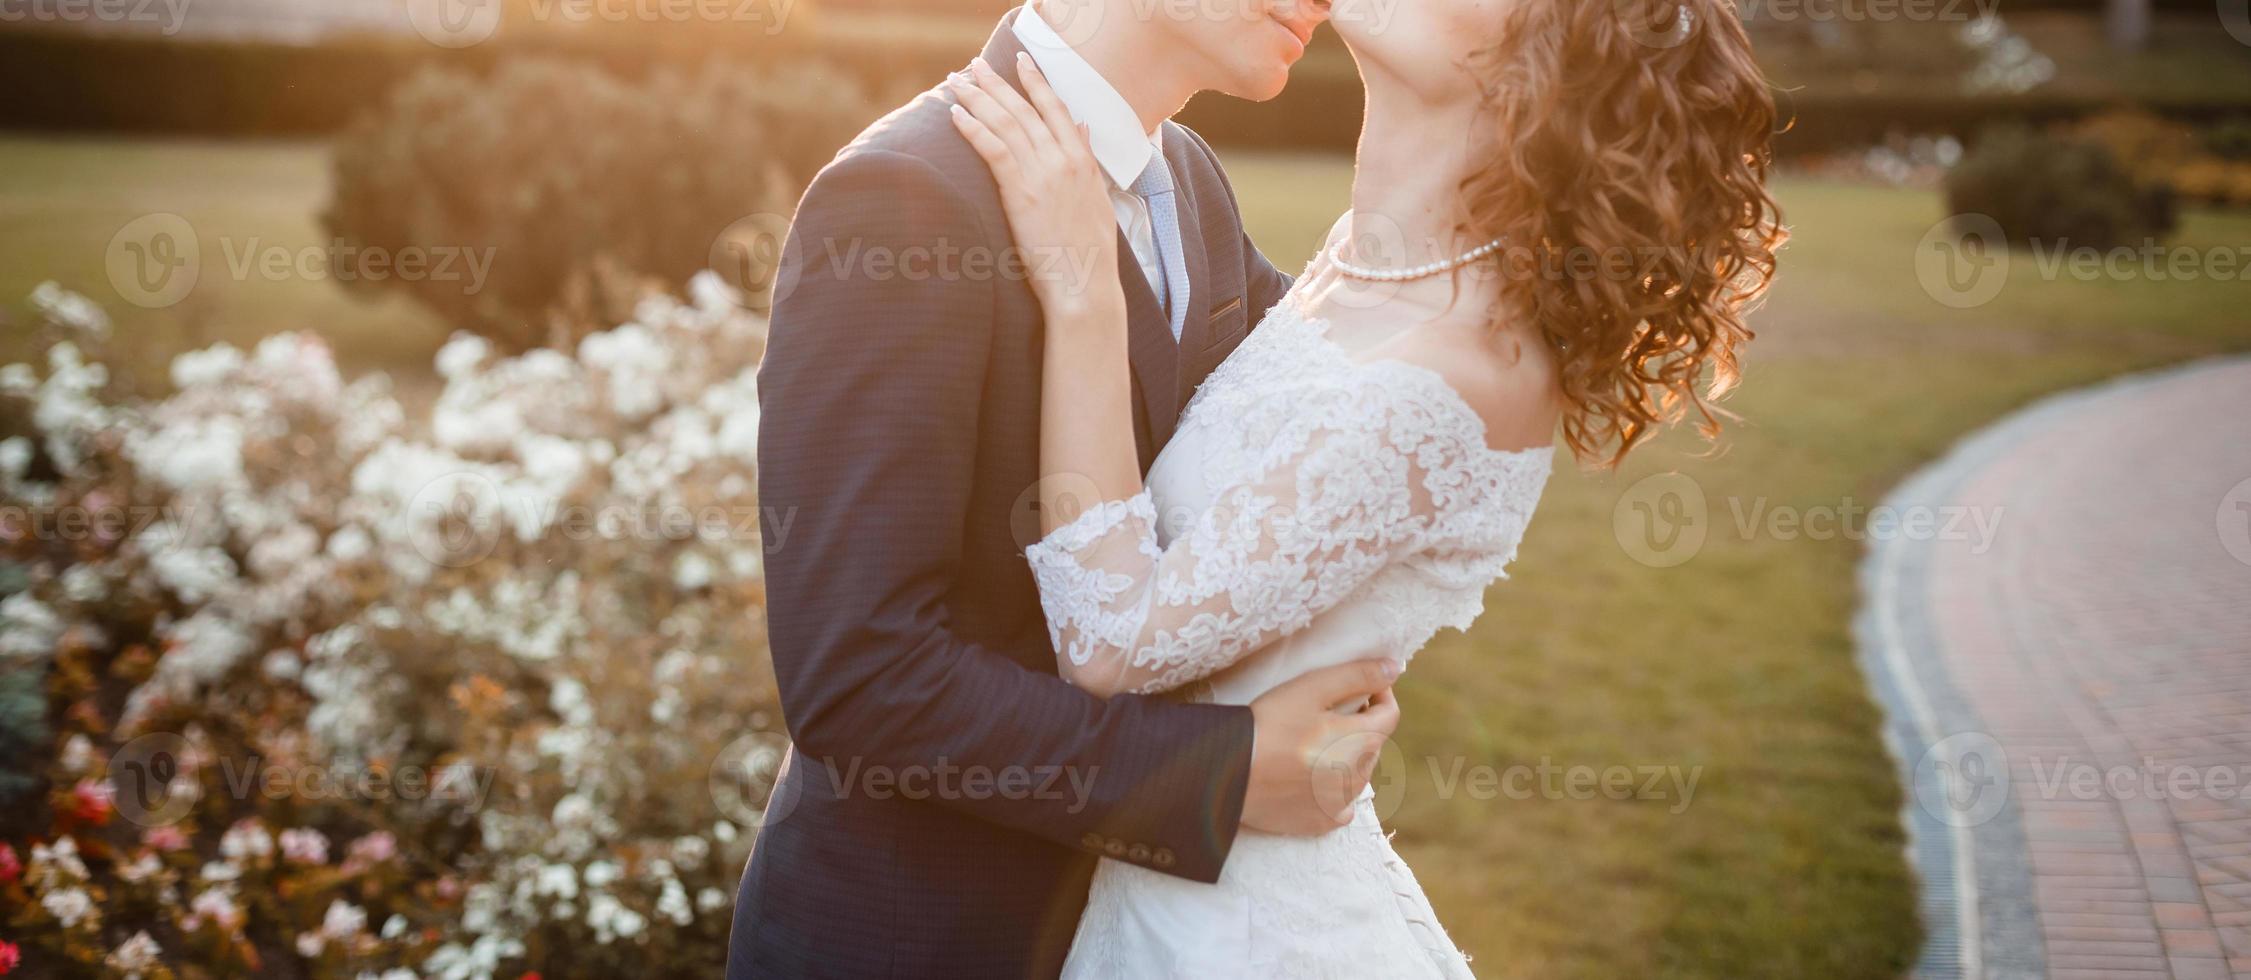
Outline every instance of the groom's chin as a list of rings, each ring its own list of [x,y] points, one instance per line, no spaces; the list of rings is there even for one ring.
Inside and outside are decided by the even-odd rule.
[[[1266,102],[1277,98],[1286,88],[1290,79],[1290,66],[1284,66],[1270,74],[1245,80],[1226,93],[1252,102]]]

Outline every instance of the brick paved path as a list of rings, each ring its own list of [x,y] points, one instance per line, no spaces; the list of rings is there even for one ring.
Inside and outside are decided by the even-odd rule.
[[[1904,486],[1890,503],[1930,513],[1935,534],[1900,533],[1874,542],[1864,574],[1863,663],[1891,717],[1890,735],[1913,792],[1906,811],[1932,939],[1918,972],[1930,976],[2251,978],[2251,359],[2231,359],[2116,383],[2044,402],[1986,431]],[[1988,541],[1967,531],[1980,516],[1996,529]]]

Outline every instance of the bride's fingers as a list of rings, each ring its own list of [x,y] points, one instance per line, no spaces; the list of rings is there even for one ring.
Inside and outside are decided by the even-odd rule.
[[[1021,123],[978,85],[974,77],[950,82],[957,104],[1021,160],[1028,162],[1038,160],[1038,153]]]
[[[972,61],[972,77],[978,89],[1009,116],[1020,129],[1030,150],[1044,158],[1059,156],[1059,148],[1036,110],[988,64],[981,57]]]
[[[1004,188],[1019,177],[1018,166],[1014,155],[1009,146],[984,123],[958,103],[951,108],[951,115],[956,128],[988,165]]]
[[[1075,158],[1081,155],[1092,156],[1088,138],[1030,56],[1020,52],[1018,56],[1019,71],[1026,93],[1041,119],[1064,153]]]

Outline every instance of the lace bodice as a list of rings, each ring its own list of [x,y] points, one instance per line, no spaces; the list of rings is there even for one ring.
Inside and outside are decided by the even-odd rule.
[[[1229,670],[1250,654],[1352,606],[1361,612],[1354,645],[1365,647],[1371,631],[1403,661],[1444,627],[1466,628],[1481,610],[1485,592],[1512,559],[1552,467],[1552,448],[1497,452],[1487,446],[1484,422],[1436,371],[1397,360],[1361,360],[1329,338],[1326,320],[1306,315],[1286,299],[1198,389],[1141,495],[1100,504],[1032,546],[1028,554],[1065,676],[1090,689],[1152,693],[1170,690]]]

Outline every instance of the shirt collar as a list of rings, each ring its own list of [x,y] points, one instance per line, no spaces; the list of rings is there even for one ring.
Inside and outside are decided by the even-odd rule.
[[[1089,127],[1092,149],[1098,162],[1117,187],[1130,190],[1161,146],[1161,129],[1155,133],[1144,132],[1135,111],[1122,95],[1045,20],[1034,4],[1027,4],[1014,19],[1012,31],[1077,121]]]

